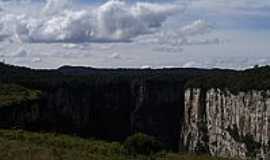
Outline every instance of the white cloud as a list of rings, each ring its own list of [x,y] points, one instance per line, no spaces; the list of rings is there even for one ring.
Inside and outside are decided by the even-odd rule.
[[[66,3],[60,3],[63,1],[53,0],[49,0],[43,11],[43,12],[51,14],[42,14],[41,17],[16,17],[17,20],[16,25],[16,35],[21,41],[28,42],[81,42],[85,41],[102,42],[108,41],[111,42],[117,42],[130,41],[137,36],[152,33],[164,23],[168,17],[177,12],[177,6],[167,4],[163,5],[159,4],[143,3],[127,4],[126,2],[117,0],[112,0],[96,8],[74,11],[66,8]],[[57,13],[53,11],[57,9]]]
[[[182,24],[174,28],[162,25],[166,24],[167,19],[176,15],[181,15],[186,5],[178,3],[156,3],[142,2],[128,3],[124,1],[116,0],[111,0],[102,5],[82,8],[76,10],[72,8],[72,0],[48,0],[45,6],[40,13],[32,15],[30,14],[17,14],[13,13],[4,14],[0,19],[0,36],[0,40],[7,38],[6,35],[1,36],[1,29],[11,37],[15,37],[20,43],[54,43],[59,42],[64,43],[63,48],[70,49],[80,48],[73,43],[90,42],[100,43],[109,42],[132,42],[159,45],[152,50],[167,52],[181,52],[184,45],[210,44],[217,42],[211,39],[196,41],[189,40],[189,37],[205,34],[211,32],[211,27],[206,21],[200,20],[195,21],[186,26]]]
[[[54,14],[55,14],[62,11],[67,9],[71,7],[72,5],[72,0],[47,0],[47,2],[45,6],[42,11],[45,14],[49,14],[47,15]]]
[[[182,28],[181,28],[179,32],[183,35],[188,36],[192,36],[197,35],[204,34],[209,32],[211,27],[210,26],[206,21],[200,20],[198,20],[189,25],[185,26]]]
[[[221,41],[214,36],[206,37],[213,29],[207,21],[190,19],[183,11],[184,6],[180,3],[163,1],[162,3],[142,2],[135,2],[129,3],[118,0],[111,0],[102,5],[97,4],[86,6],[78,6],[78,8],[72,6],[70,0],[48,0],[47,4],[33,10],[33,14],[20,9],[16,12],[15,6],[12,11],[7,8],[0,14],[0,42],[1,40],[1,34],[5,35],[0,43],[4,44],[6,38],[14,40],[13,44],[5,45],[3,50],[5,54],[17,53],[13,50],[21,46],[27,49],[27,54],[25,58],[17,58],[25,60],[24,65],[55,67],[68,63],[76,65],[87,65],[111,67],[112,66],[133,66],[140,67],[146,64],[152,66],[162,67],[162,65],[171,66],[182,66],[186,60],[183,60],[191,55],[187,51],[191,45],[217,44]],[[10,61],[16,58],[9,57]],[[142,68],[150,68],[148,65]],[[204,54],[204,51],[197,54]],[[163,54],[168,52],[172,54]]]
[[[10,54],[9,56],[15,58],[21,58],[29,56],[28,55],[27,51],[23,48],[19,48],[16,52]]]
[[[112,53],[109,57],[109,58],[116,59],[121,59],[121,55],[117,52]]]
[[[148,65],[144,65],[139,68],[141,69],[151,69],[152,67]]]
[[[190,68],[194,67],[198,65],[196,62],[192,61],[186,63],[181,67],[186,68]]]
[[[32,59],[33,64],[34,63],[37,63],[42,62],[41,58],[36,57]]]
[[[0,13],[0,36],[4,38],[5,36],[6,38],[12,36],[14,34],[14,30],[16,22],[17,17],[16,16],[12,14],[8,14]]]
[[[18,20],[16,27],[16,34],[18,35],[19,39],[25,42],[73,42],[83,41],[87,38],[88,34],[88,30],[91,29],[90,22],[87,18],[88,18],[87,12],[85,11],[74,12],[70,11],[64,11],[62,14],[43,19],[36,19],[25,17]]]
[[[62,45],[64,49],[65,48],[70,49],[74,49],[81,48],[81,46],[77,44],[71,43],[66,43]]]
[[[161,31],[153,35],[145,36],[142,37],[138,39],[139,42],[145,44],[153,44],[158,46],[153,50],[157,51],[162,52],[182,52],[184,46],[193,45],[204,45],[215,44],[219,44],[220,40],[219,38],[198,39],[200,38],[197,37],[208,33],[212,31],[212,27],[205,21],[201,20],[196,20],[198,21],[195,21],[190,24],[184,26],[177,29],[165,31]]]

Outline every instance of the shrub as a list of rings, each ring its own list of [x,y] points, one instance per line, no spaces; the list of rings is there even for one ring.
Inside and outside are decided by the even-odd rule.
[[[19,104],[23,102],[29,101],[36,100],[40,97],[41,93],[41,91],[35,90],[31,90],[23,87],[19,85],[11,84],[4,84],[0,83],[0,107],[7,106],[14,104]]]
[[[129,154],[139,154],[148,155],[156,153],[162,150],[163,146],[161,142],[154,137],[146,135],[142,133],[136,133],[138,134],[134,134],[134,135],[127,138],[124,144],[125,149],[127,150]]]

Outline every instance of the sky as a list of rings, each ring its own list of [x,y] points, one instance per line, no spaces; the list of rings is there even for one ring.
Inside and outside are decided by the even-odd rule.
[[[100,68],[160,68],[183,67],[218,68],[243,69],[252,67],[256,65],[265,65],[270,64],[270,0],[165,0],[38,0],[0,0],[0,60],[6,63],[34,68],[57,68],[64,65],[90,66]]]

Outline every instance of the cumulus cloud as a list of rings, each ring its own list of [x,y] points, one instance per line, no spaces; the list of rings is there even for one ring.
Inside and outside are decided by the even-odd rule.
[[[64,43],[63,48],[72,49],[77,48],[74,43],[89,42],[103,43],[106,42],[131,42],[135,41],[140,43],[155,44],[160,45],[153,50],[172,52],[182,51],[182,46],[187,45],[196,45],[216,43],[217,39],[213,40],[211,39],[196,41],[189,40],[189,37],[205,34],[211,31],[211,27],[206,21],[198,20],[188,25],[180,26],[166,30],[163,25],[169,17],[176,15],[182,14],[184,5],[179,3],[157,3],[143,2],[127,3],[126,1],[116,0],[111,0],[102,5],[89,8],[81,8],[76,10],[72,8],[72,4],[73,0],[47,0],[47,2],[40,13],[33,16],[24,14],[21,15],[8,13],[0,17],[0,40],[4,40],[8,36],[13,37],[20,42],[25,43],[54,43],[59,42]]]
[[[130,2],[119,0],[110,0],[103,4],[91,4],[88,6],[77,6],[75,7],[71,4],[76,1],[68,0],[47,0],[47,3],[42,3],[38,4],[32,14],[23,10],[13,11],[6,9],[0,13],[0,40],[10,39],[14,40],[11,45],[23,46],[29,50],[24,50],[14,52],[12,47],[4,52],[10,54],[10,59],[16,59],[11,57],[13,53],[14,57],[26,56],[18,59],[26,59],[32,64],[40,62],[46,63],[54,58],[62,64],[66,60],[78,61],[79,64],[86,63],[90,63],[90,59],[86,62],[86,57],[92,56],[94,60],[93,64],[100,62],[104,63],[104,59],[110,59],[118,63],[123,62],[129,58],[140,61],[147,59],[152,56],[159,56],[161,52],[182,52],[187,45],[196,45],[215,44],[219,43],[219,38],[212,39],[201,36],[211,32],[212,28],[210,24],[203,20],[197,20],[192,19],[182,22],[182,16],[186,16],[184,13],[185,4],[173,1],[167,2],[162,1],[137,2]],[[153,63],[148,61],[144,63],[138,65],[149,64]],[[134,55],[137,51],[144,55]],[[125,48],[132,48],[129,53]],[[195,37],[200,35],[200,40]],[[149,68],[149,66],[145,66],[142,68]],[[42,57],[42,60],[38,58],[33,57]],[[30,3],[32,7],[35,3]]]
[[[178,9],[177,5],[163,4],[153,4],[144,2],[138,2],[134,4],[129,4],[126,2],[118,0],[111,0],[96,8],[75,11],[67,8],[71,2],[70,0],[49,0],[43,10],[43,14],[39,17],[20,16],[15,18],[16,22],[15,33],[19,40],[25,42],[82,42],[86,41],[91,42],[120,42],[129,41],[138,36],[153,33],[167,20],[167,18],[174,14]]]
[[[62,11],[63,10],[65,10],[71,7],[72,5],[72,0],[47,0],[47,2],[45,6],[42,11],[44,15],[45,14],[55,14]]]
[[[16,34],[18,38],[22,41],[27,42],[62,42],[83,41],[87,38],[88,34],[88,30],[91,29],[89,25],[89,21],[87,21],[87,13],[84,11],[75,12],[69,11],[65,11],[61,15],[53,16],[49,18],[41,19],[36,19],[25,17],[18,20],[16,27]]]

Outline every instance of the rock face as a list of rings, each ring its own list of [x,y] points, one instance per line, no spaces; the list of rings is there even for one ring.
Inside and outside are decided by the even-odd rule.
[[[178,83],[170,83],[161,81],[151,82],[135,80],[129,80],[112,83],[94,84],[87,85],[83,83],[70,85],[64,84],[54,86],[42,91],[41,98],[34,103],[20,104],[0,109],[0,122],[6,123],[5,127],[17,127],[27,129],[40,131],[40,130],[64,133],[86,137],[94,137],[100,139],[119,141],[125,140],[129,136],[137,132],[142,132],[158,138],[170,149],[177,151],[179,140],[179,133],[181,128],[178,123],[183,118],[184,108],[184,84],[180,82]]]
[[[241,92],[234,94],[227,90],[213,89],[207,90],[195,88],[196,89],[187,89],[185,92],[185,123],[181,133],[183,144],[187,150],[195,152],[206,152],[212,155],[231,157],[238,157],[244,159],[252,157],[258,159],[270,160],[270,91],[259,91],[253,90],[246,92]]]
[[[93,137],[111,140],[123,140],[127,137],[137,132],[142,132],[157,137],[163,141],[169,148],[177,150],[178,146],[180,128],[178,123],[182,117],[184,106],[183,84],[179,84],[175,83],[169,84],[161,82],[154,83],[130,81],[112,84],[97,86],[91,86],[83,88],[71,88],[67,87],[59,88],[45,94],[41,103],[41,116],[40,123],[49,130],[65,132],[86,137]]]

